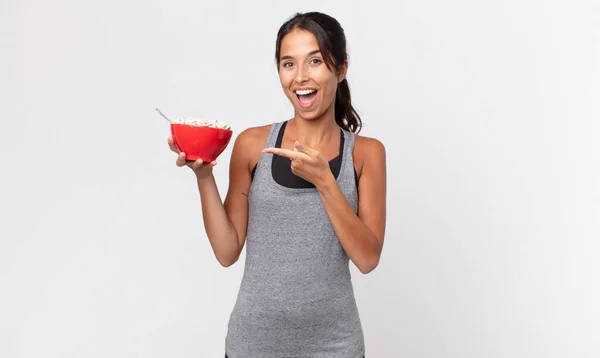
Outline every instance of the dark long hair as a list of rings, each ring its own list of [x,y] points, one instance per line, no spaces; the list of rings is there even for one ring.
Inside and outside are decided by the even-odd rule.
[[[284,23],[280,28],[277,35],[275,58],[279,70],[280,50],[281,42],[285,35],[296,29],[302,29],[310,31],[316,38],[322,55],[327,66],[330,70],[334,69],[337,74],[348,58],[346,46],[346,37],[343,29],[338,21],[334,18],[328,15],[318,12],[309,12],[307,13],[298,13]],[[345,77],[337,86],[335,104],[334,110],[336,123],[342,128],[348,131],[356,133],[360,132],[362,125],[361,119],[351,103],[351,96],[348,82]]]

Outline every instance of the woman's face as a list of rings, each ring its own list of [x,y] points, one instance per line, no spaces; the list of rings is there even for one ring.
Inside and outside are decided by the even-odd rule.
[[[282,88],[294,107],[295,113],[305,119],[313,119],[318,118],[329,109],[334,110],[332,106],[334,102],[338,83],[343,79],[346,71],[346,64],[341,68],[339,75],[329,70],[319,49],[317,40],[311,32],[306,30],[296,29],[283,37],[280,47],[279,75]]]

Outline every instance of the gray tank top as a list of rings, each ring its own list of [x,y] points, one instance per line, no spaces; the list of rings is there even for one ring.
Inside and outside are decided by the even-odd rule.
[[[351,280],[348,257],[340,244],[318,192],[315,188],[290,188],[280,185],[273,179],[271,167],[273,154],[261,153],[249,194],[249,205],[245,268],[237,299],[229,320],[226,342],[226,352],[230,358],[360,358],[365,354],[364,338]],[[336,182],[353,209],[357,213],[358,197],[354,175],[353,152],[355,138],[353,133],[344,131],[345,144],[343,148],[341,169]],[[266,146],[271,147],[275,146],[277,135],[283,122],[272,124]]]

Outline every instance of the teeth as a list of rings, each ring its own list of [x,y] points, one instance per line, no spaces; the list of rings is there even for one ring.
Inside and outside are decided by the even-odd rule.
[[[298,95],[307,95],[312,93],[316,91],[317,90],[312,89],[308,89],[306,90],[297,90],[296,93]]]

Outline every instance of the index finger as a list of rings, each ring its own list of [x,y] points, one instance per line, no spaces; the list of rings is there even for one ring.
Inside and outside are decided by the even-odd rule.
[[[303,153],[289,150],[280,148],[265,148],[261,151],[264,152],[269,153],[286,157],[292,159],[299,159],[302,157]]]

